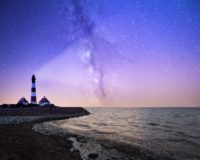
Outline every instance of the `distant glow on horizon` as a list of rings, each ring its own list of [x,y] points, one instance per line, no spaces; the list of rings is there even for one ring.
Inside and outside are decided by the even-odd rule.
[[[57,1],[49,0],[48,3],[40,0],[15,0],[7,0],[0,4],[0,75],[1,79],[0,88],[0,103],[15,103],[23,96],[30,101],[31,91],[31,76],[34,72],[36,76],[37,98],[39,101],[44,95],[54,104],[62,106],[90,106],[145,107],[200,106],[200,30],[200,2],[192,0],[165,0],[161,1],[129,0],[125,1],[121,0],[65,0]]]

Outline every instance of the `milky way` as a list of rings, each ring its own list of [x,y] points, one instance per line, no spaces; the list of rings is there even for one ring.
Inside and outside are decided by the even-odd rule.
[[[69,24],[67,24],[71,27],[69,27],[72,37],[71,41],[72,40],[77,40],[83,38],[87,39],[88,43],[87,41],[86,47],[88,47],[86,53],[86,58],[90,59],[88,61],[89,65],[90,63],[91,71],[90,69],[91,74],[94,74],[91,76],[94,76],[94,82],[97,84],[99,92],[98,93],[99,96],[104,97],[105,95],[105,90],[103,80],[104,75],[104,71],[102,66],[97,66],[96,62],[97,60],[95,54],[95,44],[92,39],[91,37],[93,36],[94,32],[94,22],[91,21],[89,15],[88,17],[87,13],[84,13],[84,8],[81,6],[86,2],[82,1],[76,0],[71,0],[70,3],[69,7],[67,9],[67,15]]]
[[[90,72],[93,76],[94,82],[97,86],[97,90],[98,90],[96,94],[101,98],[105,97],[106,95],[106,91],[104,83],[104,77],[105,75],[103,66],[97,64],[97,61],[104,61],[104,59],[97,59],[98,55],[97,57],[96,54],[99,54],[95,52],[96,47],[96,43],[93,37],[96,36],[95,30],[95,26],[96,24],[92,21],[87,12],[86,7],[88,7],[83,5],[88,3],[87,2],[83,0],[70,0],[72,1],[67,1],[67,6],[69,6],[65,9],[66,11],[67,16],[68,32],[69,42],[75,42],[79,40],[80,39],[86,39],[87,43],[85,43],[86,48],[86,52],[84,56],[88,59],[87,64],[88,62],[90,66]],[[127,61],[132,62],[134,61],[130,58],[126,58],[125,56],[119,54],[116,49],[112,46],[112,44],[101,37],[101,41],[113,49],[113,52],[109,53],[110,54],[114,53],[113,57],[114,56],[119,56],[116,58],[121,58]]]

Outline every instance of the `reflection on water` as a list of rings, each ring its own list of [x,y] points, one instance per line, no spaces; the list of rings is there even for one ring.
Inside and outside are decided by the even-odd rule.
[[[87,137],[94,142],[101,144],[104,148],[114,148],[123,154],[121,155],[127,154],[129,158],[148,159],[186,159],[195,160],[200,159],[200,108],[145,108],[141,109],[103,108],[87,108],[92,113],[91,115],[73,119],[50,122],[48,124],[66,129],[68,132],[72,132],[82,136]],[[90,145],[92,145],[91,141]]]

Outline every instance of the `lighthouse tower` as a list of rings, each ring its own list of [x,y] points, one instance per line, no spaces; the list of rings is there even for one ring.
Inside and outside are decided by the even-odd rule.
[[[34,73],[32,76],[32,82],[31,95],[31,104],[37,104],[36,93],[36,84],[35,83],[36,79]]]

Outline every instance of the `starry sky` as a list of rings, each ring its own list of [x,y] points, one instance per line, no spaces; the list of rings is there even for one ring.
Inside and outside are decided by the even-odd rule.
[[[54,104],[62,106],[94,106],[135,107],[147,107],[200,106],[200,1],[196,0],[85,0],[0,0],[0,104],[7,103],[16,103],[20,98],[24,96],[30,101],[31,91],[31,77],[33,73],[36,75],[37,97],[39,101],[44,95]]]

